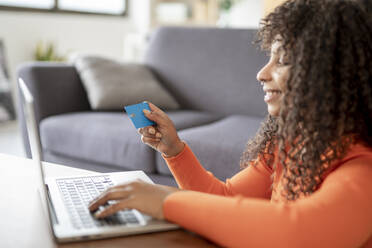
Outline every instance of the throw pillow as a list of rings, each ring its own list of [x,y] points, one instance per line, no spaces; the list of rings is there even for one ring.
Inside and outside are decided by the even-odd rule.
[[[150,70],[145,65],[139,64],[123,63],[111,59],[95,56],[84,55],[75,59],[74,63],[88,95],[88,99],[91,105],[92,109],[99,110],[108,110],[123,109],[124,106],[137,103],[144,101],[149,101],[161,108],[171,110],[179,108],[179,104],[156,79]]]

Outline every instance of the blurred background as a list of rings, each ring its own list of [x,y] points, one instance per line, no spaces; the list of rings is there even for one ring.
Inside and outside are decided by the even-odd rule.
[[[77,54],[90,54],[107,56],[129,62],[141,62],[151,32],[158,27],[166,25],[199,26],[207,26],[223,28],[258,28],[260,19],[280,4],[284,0],[104,0],[0,0],[0,153],[24,156],[22,145],[15,113],[17,95],[16,88],[16,71],[19,64],[29,61],[59,61],[66,62]]]

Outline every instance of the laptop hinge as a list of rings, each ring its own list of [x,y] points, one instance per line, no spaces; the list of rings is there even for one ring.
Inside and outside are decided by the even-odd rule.
[[[51,199],[49,188],[47,184],[45,184],[46,189],[47,193],[47,199],[50,211],[50,215],[53,225],[55,224],[59,224],[59,222],[57,216],[55,212],[55,209]]]

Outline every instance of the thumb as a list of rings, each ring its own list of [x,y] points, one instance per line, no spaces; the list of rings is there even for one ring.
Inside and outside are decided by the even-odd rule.
[[[162,110],[152,103],[147,101],[145,101],[149,106],[151,111],[145,111],[144,112],[146,117],[147,117],[151,120],[155,121],[156,123],[162,116],[164,120],[164,118],[166,115]],[[149,115],[146,115],[146,112],[149,114]]]
[[[143,112],[145,116],[146,117],[152,121],[153,121],[159,125],[164,125],[165,123],[165,121],[162,115],[157,112],[152,111],[150,112],[149,110],[145,109],[144,108]]]
[[[148,104],[151,110],[151,112],[157,112],[155,113],[165,114],[162,110],[155,105],[150,102],[146,101]]]

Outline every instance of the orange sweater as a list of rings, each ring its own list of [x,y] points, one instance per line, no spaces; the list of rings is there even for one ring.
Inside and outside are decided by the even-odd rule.
[[[230,247],[309,247],[313,248],[332,247],[372,247],[372,149],[359,145],[354,145],[345,158],[338,162],[336,169],[326,177],[318,190],[310,196],[299,199],[293,202],[285,203],[275,192],[281,185],[273,183],[273,191],[270,190],[272,169],[261,163],[256,166],[249,166],[224,183],[215,178],[212,173],[205,171],[187,144],[184,149],[178,156],[165,159],[179,186],[189,191],[180,191],[172,194],[166,198],[163,208],[165,218],[201,235],[220,245]]]

